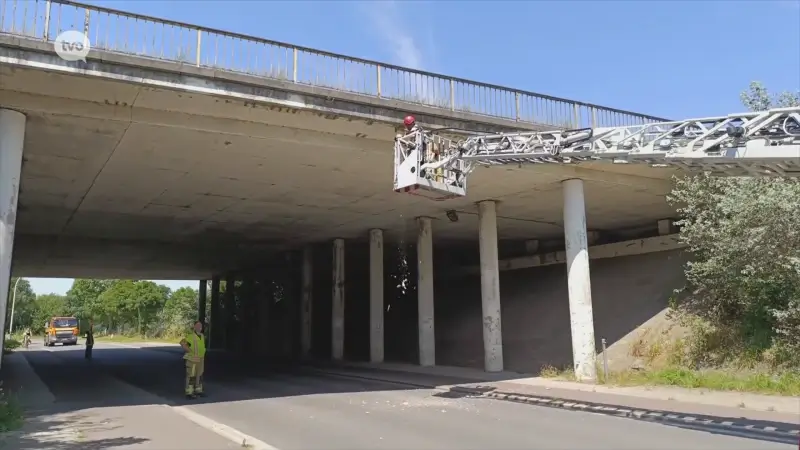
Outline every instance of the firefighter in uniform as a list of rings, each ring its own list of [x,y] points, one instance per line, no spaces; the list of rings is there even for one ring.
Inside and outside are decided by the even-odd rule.
[[[185,377],[185,394],[188,399],[193,399],[204,394],[203,386],[204,360],[206,349],[203,332],[203,325],[201,321],[196,321],[191,332],[179,343],[185,352],[184,356],[186,372]]]

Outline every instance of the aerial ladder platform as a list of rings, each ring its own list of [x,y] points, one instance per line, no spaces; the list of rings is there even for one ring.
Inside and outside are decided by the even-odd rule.
[[[412,115],[405,118],[405,134],[396,135],[394,157],[394,188],[396,192],[404,192],[437,200],[443,200],[466,196],[468,176],[479,166],[554,164],[573,165],[588,161],[599,161],[614,164],[645,164],[655,167],[675,168],[689,172],[706,172],[716,176],[749,177],[800,177],[800,106],[757,112],[748,112],[718,117],[699,118],[677,121],[648,123],[630,126],[512,132],[495,134],[458,132],[449,129],[427,130],[418,125]]]

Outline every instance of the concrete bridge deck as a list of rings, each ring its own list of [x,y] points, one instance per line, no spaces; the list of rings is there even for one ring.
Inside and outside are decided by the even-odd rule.
[[[534,167],[481,169],[471,176],[469,197],[438,203],[392,192],[392,141],[404,115],[412,113],[426,126],[489,131],[631,124],[658,118],[369,62],[218,31],[58,0],[50,2],[44,18],[59,17],[59,23],[23,19],[1,25],[0,54],[0,168],[8,173],[8,193],[19,179],[19,197],[4,196],[5,223],[15,227],[14,273],[23,276],[183,279],[227,276],[231,284],[246,291],[267,264],[291,286],[302,303],[303,352],[309,351],[309,329],[328,322],[323,343],[335,358],[342,358],[345,345],[345,315],[365,325],[346,339],[360,334],[383,351],[383,315],[366,313],[384,307],[383,278],[397,275],[395,267],[383,268],[383,241],[417,243],[419,252],[412,252],[414,288],[400,296],[416,295],[419,309],[398,323],[417,322],[419,362],[433,363],[436,344],[447,332],[434,335],[433,268],[478,261],[479,201],[489,201],[498,208],[483,225],[481,276],[490,275],[492,288],[480,296],[494,303],[483,319],[500,320],[498,258],[519,255],[523,240],[553,240],[539,252],[564,249],[564,180],[581,179],[580,196],[572,195],[569,229],[586,259],[575,282],[570,272],[570,289],[583,282],[579,311],[581,336],[575,336],[584,352],[594,346],[591,298],[587,301],[589,231],[601,231],[612,244],[632,229],[635,236],[658,235],[657,220],[674,214],[665,201],[673,170],[593,163],[576,166],[544,165]],[[66,62],[53,53],[52,39],[71,24],[98,37],[86,62]],[[217,282],[211,323],[225,322],[226,334],[255,299],[249,290],[242,303],[222,295]],[[271,69],[252,69],[242,52],[225,63],[217,61],[229,50],[216,50],[240,41],[268,55],[277,49],[289,57],[268,60]],[[131,25],[142,22],[176,30],[183,40],[169,45],[164,32],[148,32],[129,42],[119,23]],[[302,274],[299,265],[276,262],[276,254],[316,243],[326,251],[306,252]],[[527,342],[525,352],[553,345],[536,344],[528,323],[509,343]],[[462,249],[447,261],[433,260],[433,245]],[[647,281],[647,297],[662,300],[661,290],[674,281]],[[322,302],[324,318],[310,315],[312,297]],[[501,249],[493,253],[489,229],[496,229]],[[10,272],[10,252],[5,252],[0,274]],[[443,316],[463,314],[464,305],[456,304]],[[382,230],[382,237],[372,239],[366,252],[369,230]],[[24,158],[21,173],[10,169],[19,157]],[[325,58],[335,63],[307,73]],[[447,210],[458,211],[459,221],[446,220]],[[587,353],[575,358],[587,367],[592,357]],[[12,248],[7,227],[4,248]],[[531,359],[523,352],[511,358]],[[576,257],[568,248],[565,261]]]
[[[386,78],[379,97],[284,79],[132,55],[103,49],[115,47],[109,41],[96,44],[87,63],[63,61],[52,52],[52,43],[40,40],[43,30],[23,32],[18,28],[16,34],[0,36],[0,89],[2,106],[24,112],[28,118],[18,226],[17,269],[34,276],[73,276],[102,267],[108,276],[147,276],[205,278],[225,267],[249,263],[251,255],[337,238],[363,238],[371,227],[384,229],[388,239],[411,239],[415,233],[414,216],[434,217],[437,240],[474,240],[477,223],[475,201],[487,199],[500,200],[499,223],[500,239],[556,238],[562,233],[560,180],[579,176],[587,182],[588,223],[592,229],[609,230],[641,225],[671,214],[661,197],[668,191],[670,170],[595,165],[479,170],[471,179],[469,198],[436,203],[391,192],[391,143],[403,115],[411,112],[427,125],[476,130],[534,129],[545,125],[490,115],[473,102],[440,107],[442,93],[425,90],[434,99],[410,102],[388,88]],[[541,113],[529,119],[557,125],[587,117],[589,121],[613,122],[654,119],[611,109],[516,93],[522,104],[538,102]],[[119,248],[112,259],[120,265],[98,264],[87,249]],[[180,264],[162,264],[150,254],[169,242]],[[132,247],[88,243],[84,240],[149,241],[156,247],[148,254],[144,241]],[[102,35],[105,14],[98,10],[89,30]],[[219,247],[212,259],[189,249],[202,242],[205,248]],[[462,213],[458,223],[445,222],[443,213],[452,208]],[[65,13],[79,8],[61,5]],[[107,251],[96,256],[108,261]],[[190,270],[184,262],[194,261]]]

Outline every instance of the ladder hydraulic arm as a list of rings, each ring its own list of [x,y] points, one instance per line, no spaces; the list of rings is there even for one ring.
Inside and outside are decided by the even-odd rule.
[[[749,176],[800,177],[800,107],[789,107],[760,112],[748,112],[720,117],[700,118],[678,121],[653,123],[631,126],[503,133],[499,134],[476,134],[462,138],[445,137],[441,131],[421,129],[410,115],[405,120],[407,134],[397,136],[395,142],[395,191],[422,191],[421,195],[441,199],[466,195],[467,177],[478,166],[548,164],[575,164],[584,161],[605,161],[618,164],[640,163],[658,167],[674,167],[685,171],[706,172],[719,176]]]

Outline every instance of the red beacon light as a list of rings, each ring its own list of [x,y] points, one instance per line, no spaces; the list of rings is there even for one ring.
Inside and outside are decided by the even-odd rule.
[[[415,119],[413,116],[409,115],[405,117],[403,122],[406,129],[409,131],[415,126]]]

